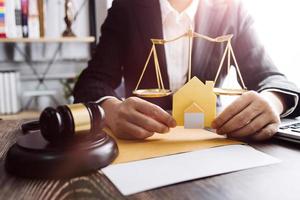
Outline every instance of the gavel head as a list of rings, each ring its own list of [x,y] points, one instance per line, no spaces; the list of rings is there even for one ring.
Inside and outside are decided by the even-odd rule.
[[[104,115],[104,111],[97,103],[89,102],[91,103],[79,104],[74,104],[70,105],[58,106],[56,109],[51,107],[46,108],[41,114],[39,120],[41,133],[46,140],[53,143],[64,141],[75,136],[83,136],[90,133],[95,134],[101,131],[103,127]]]

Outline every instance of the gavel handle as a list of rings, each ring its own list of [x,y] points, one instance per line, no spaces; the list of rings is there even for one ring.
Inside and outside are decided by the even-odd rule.
[[[38,121],[30,121],[32,122],[27,122],[21,125],[21,129],[24,135],[25,134],[26,134],[32,131],[35,131],[40,130],[40,122]]]

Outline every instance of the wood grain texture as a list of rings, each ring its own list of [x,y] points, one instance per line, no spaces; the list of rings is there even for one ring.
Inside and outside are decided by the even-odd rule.
[[[88,176],[84,176],[65,180],[34,180],[18,178],[6,173],[4,167],[4,161],[5,155],[9,148],[16,140],[17,136],[21,134],[19,128],[22,122],[23,121],[6,121],[2,120],[0,123],[0,199],[10,200],[11,199],[41,199],[45,200],[56,199],[125,199],[113,186],[105,176],[97,172]]]
[[[36,111],[32,110],[33,111],[26,110],[28,111],[23,111],[15,114],[5,115],[0,115],[0,119],[5,120],[16,120],[33,119],[38,119],[40,114],[40,111]]]
[[[6,173],[4,169],[4,161],[5,155],[9,147],[15,142],[17,137],[20,133],[19,127],[22,121],[0,121],[0,199],[10,200],[11,199],[76,199],[131,199],[135,200],[178,199],[208,199],[219,200],[233,199],[244,200],[293,199],[300,199],[300,145],[286,143],[278,141],[271,141],[265,144],[251,144],[256,148],[282,160],[282,163],[274,165],[241,171],[187,182],[161,188],[125,197],[120,194],[105,176],[97,172],[88,176],[84,176],[65,180],[34,180],[18,178]]]

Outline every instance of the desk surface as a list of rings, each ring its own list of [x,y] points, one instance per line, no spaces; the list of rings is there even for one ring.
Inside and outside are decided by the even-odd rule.
[[[282,163],[274,165],[236,172],[193,181],[186,182],[141,193],[127,197],[123,197],[108,180],[105,176],[99,173],[95,173],[87,176],[64,180],[33,180],[17,178],[6,173],[4,169],[4,161],[5,155],[8,149],[14,142],[20,133],[19,128],[21,121],[0,121],[0,199],[65,199],[145,199],[149,200],[160,199],[210,199],[214,200],[237,199],[241,200],[243,199],[256,200],[261,199],[265,200],[272,199],[300,199],[300,145],[296,145],[277,141],[271,141],[267,144],[253,144],[252,146],[283,161]]]

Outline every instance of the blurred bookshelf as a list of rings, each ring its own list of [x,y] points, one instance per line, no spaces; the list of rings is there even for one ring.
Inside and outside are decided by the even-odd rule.
[[[52,82],[58,82],[65,93],[66,88],[70,91],[78,74],[68,72],[54,71],[55,64],[64,60],[75,63],[88,60],[96,45],[96,37],[95,0],[0,0],[0,41],[1,47],[13,47],[13,54],[17,57],[9,61],[12,66],[14,66],[14,62],[22,63],[22,66],[29,67],[25,74],[17,68],[8,65],[9,71],[12,69],[21,74],[14,84],[15,79],[6,84],[3,77],[1,84],[1,73],[8,73],[0,67],[0,95],[8,90],[12,87],[8,84],[17,85],[22,82],[19,96],[17,104],[19,109],[6,108],[6,106],[12,104],[10,100],[16,97],[0,98],[0,118],[4,119],[11,118],[30,118],[40,112],[26,110],[32,109],[31,104],[35,105],[39,97],[47,97],[56,105],[60,104],[60,100],[65,99],[65,97],[58,93],[56,88],[51,88]],[[62,36],[68,27],[68,23],[72,24],[77,23],[77,30],[73,36]],[[30,47],[39,48],[41,52],[34,53]],[[25,90],[22,87],[23,83],[31,86]],[[36,55],[42,55],[46,57],[40,57],[36,60]],[[83,48],[76,46],[81,44]],[[79,52],[75,54],[74,49]],[[87,48],[87,53],[83,50]],[[59,94],[59,99],[55,99]]]

